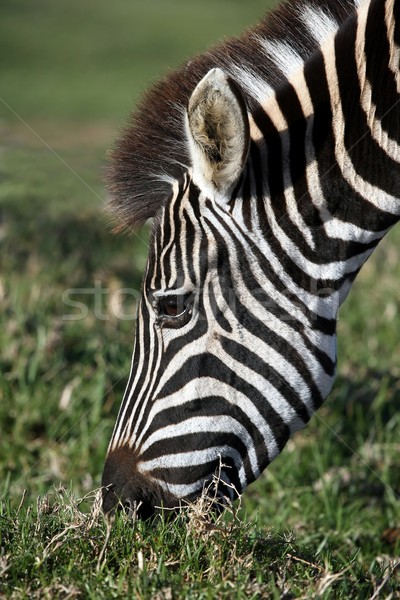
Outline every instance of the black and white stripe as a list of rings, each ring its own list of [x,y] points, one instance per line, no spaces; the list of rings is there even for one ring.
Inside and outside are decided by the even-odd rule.
[[[136,343],[129,380],[109,449],[103,478],[105,510],[110,510],[118,498],[129,504],[140,501],[151,511],[158,503],[173,507],[180,499],[195,499],[218,471],[220,493],[231,499],[244,490],[282,450],[291,434],[305,425],[332,389],[336,363],[336,315],[362,265],[400,215],[400,72],[400,1],[388,0],[341,1],[293,0],[239,39],[228,42],[193,61],[162,82],[147,98],[115,149],[110,171],[114,206],[127,226],[155,215],[148,262],[137,319]]]

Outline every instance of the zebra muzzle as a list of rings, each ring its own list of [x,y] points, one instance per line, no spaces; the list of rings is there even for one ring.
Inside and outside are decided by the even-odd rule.
[[[119,448],[108,455],[103,472],[102,483],[103,492],[102,505],[104,513],[110,516],[119,510],[125,510],[128,515],[135,519],[147,520],[163,510],[176,506],[178,500],[166,494],[164,490],[152,480],[137,472],[135,456],[130,448]]]

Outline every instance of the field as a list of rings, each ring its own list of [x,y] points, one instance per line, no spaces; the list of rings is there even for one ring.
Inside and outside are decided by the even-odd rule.
[[[268,3],[260,0],[179,1],[73,0],[64,5],[53,0],[3,0],[0,9],[0,576],[0,598],[202,598],[289,598],[400,598],[400,229],[392,231],[364,268],[339,316],[339,373],[333,393],[305,431],[296,435],[281,455],[229,513],[212,525],[203,518],[207,506],[195,506],[175,522],[131,523],[121,514],[110,529],[99,512],[98,495],[103,461],[129,370],[134,328],[134,306],[147,254],[147,230],[131,236],[115,236],[103,208],[105,197],[102,178],[106,152],[140,94],[156,77],[192,54],[256,21]]]

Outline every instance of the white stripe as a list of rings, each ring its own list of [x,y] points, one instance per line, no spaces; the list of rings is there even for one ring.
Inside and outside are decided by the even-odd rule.
[[[146,461],[139,461],[137,467],[140,473],[152,475],[151,471],[158,469],[171,469],[185,467],[196,466],[214,461],[220,457],[222,464],[225,457],[232,458],[235,464],[242,488],[247,487],[247,481],[243,464],[243,460],[239,452],[228,446],[213,447],[202,450],[196,450],[174,454],[162,455],[154,459]]]
[[[389,44],[390,50],[389,67],[394,75],[397,87],[397,93],[400,94],[400,71],[399,67],[400,61],[400,50],[394,41],[396,21],[394,17],[394,0],[388,0],[385,5],[385,21],[387,32],[387,37]]]
[[[251,385],[265,398],[265,402],[269,404],[288,426],[292,434],[306,425],[300,418],[293,407],[288,402],[284,395],[269,382],[268,379],[252,370],[251,365],[246,365],[240,362],[235,358],[226,353],[220,345],[214,345],[213,354],[217,357],[234,372],[240,373],[240,377],[246,381],[251,382]],[[313,412],[312,407],[305,404],[310,416]],[[278,452],[274,455],[274,450],[271,448],[269,452],[271,460]],[[275,365],[274,370],[279,374],[279,365]],[[293,390],[297,397],[297,390]],[[298,399],[303,402],[303,398]],[[261,428],[259,433],[263,433]],[[260,428],[264,427],[261,423]]]
[[[175,198],[173,202],[172,200],[169,205],[169,212],[168,217],[165,211],[163,215],[164,217],[162,225],[163,232],[165,229],[164,223],[169,217],[170,233],[170,237],[166,244],[161,248],[163,248],[161,254],[158,266],[161,272],[161,285],[163,289],[169,287],[166,281],[165,270],[165,255],[170,249],[176,241],[175,236],[174,212],[175,204]],[[175,191],[175,197],[179,194],[179,188],[177,184],[177,188]]]
[[[390,227],[382,231],[374,232],[370,231],[357,226],[352,223],[345,222],[337,218],[333,218],[324,224],[324,228],[328,236],[335,239],[340,239],[344,241],[355,241],[366,244],[380,239],[392,228]]]
[[[326,39],[335,34],[338,28],[338,25],[335,20],[331,18],[328,14],[324,13],[322,9],[318,7],[304,6],[302,9],[301,19],[318,45],[320,46]]]
[[[235,260],[231,260],[231,268],[237,286],[240,291],[240,301],[245,307],[249,316],[252,316],[264,323],[268,328],[282,338],[288,346],[295,352],[299,353],[306,364],[310,375],[324,399],[332,389],[333,378],[327,375],[321,367],[320,363],[308,349],[300,333],[282,319],[277,318],[274,314],[263,307],[261,303],[256,300],[248,290],[242,277],[239,269],[235,268]],[[328,340],[328,345],[323,349],[331,360],[335,361],[336,345],[334,340],[331,336]],[[277,371],[281,368],[281,372],[286,374],[287,368],[291,368],[289,361],[285,367],[286,360],[282,356],[281,360],[277,360],[271,363]],[[236,318],[229,308],[224,312],[224,316],[229,319],[234,330]],[[312,412],[312,405],[311,398],[302,398],[306,403],[310,416]],[[274,407],[280,414],[280,402]],[[302,379],[302,385],[304,388],[305,383]],[[235,340],[235,336],[228,336]],[[263,360],[264,355],[259,354]],[[295,392],[298,387],[294,387]],[[272,302],[275,303],[274,297]]]
[[[141,447],[141,452],[147,451],[150,447],[156,443],[166,439],[200,433],[205,433],[209,434],[216,433],[230,433],[238,437],[246,447],[252,470],[255,478],[257,478],[260,472],[259,466],[252,439],[245,428],[236,420],[229,416],[222,415],[220,416],[201,416],[188,419],[175,424],[165,426],[152,433],[143,443]]]
[[[176,393],[160,399],[156,400],[150,411],[146,427],[141,432],[138,443],[145,437],[147,431],[156,415],[164,410],[168,410],[186,405],[190,405],[194,398],[204,398],[208,396],[217,396],[223,398],[233,406],[239,406],[241,410],[246,416],[263,438],[269,455],[275,456],[279,453],[274,435],[269,425],[250,399],[241,392],[226,383],[210,377],[202,377],[193,379],[181,388]],[[208,349],[208,353],[224,361],[230,358],[222,350],[215,341],[213,347]],[[266,383],[264,379],[257,377],[261,382]],[[253,375],[257,375],[249,369],[247,370]],[[265,387],[261,386],[261,390],[265,393]],[[175,371],[172,366],[170,373]]]
[[[280,41],[263,38],[259,38],[259,42],[262,46],[267,55],[271,60],[288,79],[297,71],[303,67],[304,62],[300,55],[286,42],[282,40]]]
[[[122,427],[124,421],[128,410],[130,407],[131,398],[133,391],[136,388],[137,382],[144,367],[145,350],[144,343],[144,328],[143,319],[140,317],[142,298],[138,307],[136,323],[137,330],[136,330],[134,350],[132,355],[131,374],[135,366],[136,371],[134,379],[130,387],[130,379],[128,382],[121,405],[119,414],[117,419],[116,426],[113,436],[113,444],[112,448],[114,449],[121,444],[123,440]],[[139,357],[136,367],[133,362],[135,355],[136,344],[138,345],[139,353],[138,351]],[[126,427],[124,430],[124,434],[126,437]]]
[[[183,499],[191,496],[198,492],[204,488],[205,482],[203,478],[189,485],[183,484],[170,484],[160,479],[155,479],[162,489],[171,494],[177,498],[177,508],[179,508],[179,499]]]
[[[253,239],[254,244],[266,258],[271,266],[275,274],[290,294],[294,294],[312,311],[316,314],[329,319],[336,318],[336,311],[339,306],[334,300],[334,294],[330,299],[322,298],[317,295],[317,289],[314,294],[308,292],[299,286],[283,268],[281,263],[267,242],[269,235],[273,235],[275,230],[263,237],[259,233],[254,234],[247,232]],[[235,229],[235,236],[243,248],[243,251],[249,256],[253,255],[252,249],[236,227]],[[219,209],[217,212],[222,212],[221,216],[226,220],[225,225],[232,231],[234,227],[234,223],[226,219],[226,214]],[[207,217],[213,221],[217,228],[218,222],[214,219],[214,215],[210,213]],[[299,312],[298,315],[304,322],[305,317],[303,313]],[[264,284],[267,285],[267,279]]]
[[[229,66],[229,73],[249,95],[256,99],[261,104],[270,96],[273,94],[273,89],[269,84],[264,81],[257,75],[253,73],[248,69],[233,64]]]
[[[153,326],[154,318],[150,316],[148,323],[143,326],[147,326],[149,341],[148,347],[145,347],[144,340],[144,336],[141,336],[139,341],[141,352],[141,359],[138,365],[137,371],[137,375],[126,399],[122,400],[126,403],[125,413],[130,406],[131,411],[123,433],[123,443],[132,448],[135,442],[135,437],[132,432],[132,426],[134,422],[137,424],[141,421],[145,408],[150,396],[154,381],[159,370],[163,353],[159,352],[157,361],[152,370],[150,367],[153,363],[156,346],[160,349],[161,336],[161,332]],[[146,374],[140,389],[137,389],[139,379],[143,374],[143,369],[146,369]],[[143,299],[145,301],[151,314],[152,309],[145,295]],[[142,409],[137,416],[137,409],[142,400]],[[143,399],[143,396],[148,386],[147,396]],[[133,398],[136,392],[135,403],[132,405]],[[140,318],[140,326],[142,327],[142,319]]]

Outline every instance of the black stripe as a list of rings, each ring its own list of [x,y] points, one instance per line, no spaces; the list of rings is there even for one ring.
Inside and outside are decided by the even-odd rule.
[[[270,426],[279,448],[283,448],[289,436],[289,428],[282,418],[269,404],[262,394],[253,386],[242,378],[239,373],[233,371],[214,355],[202,353],[195,356],[187,358],[181,370],[171,376],[159,393],[160,398],[179,392],[182,387],[183,383],[201,377],[209,377],[231,386],[233,395],[236,389],[247,397]],[[263,452],[267,453],[263,440],[255,426],[251,423],[240,407],[232,403],[228,403],[220,408],[224,411],[220,413],[218,407],[207,407],[209,411],[216,410],[218,414],[227,414],[231,415],[244,425],[253,438],[256,447],[263,446]],[[207,414],[204,408],[202,397],[194,401],[198,403],[197,407],[201,414]],[[181,378],[184,371],[184,379]]]
[[[130,418],[134,406],[138,415],[141,408],[145,402],[145,397],[149,390],[150,382],[144,387],[145,379],[148,373],[152,374],[155,370],[159,353],[158,343],[151,347],[149,328],[147,325],[149,322],[149,316],[146,303],[142,300],[140,304],[140,311],[138,318],[144,323],[143,332],[143,344],[139,342],[140,327],[138,325],[135,335],[136,340],[135,351],[135,358],[137,355],[137,362],[134,363],[130,380],[125,393],[122,406],[125,404],[132,390],[133,380],[136,375],[140,359],[143,358],[142,367],[134,390],[141,390],[141,399],[139,403],[137,399],[137,394],[133,394],[132,402],[124,417],[122,431]]]
[[[239,259],[240,267],[240,271],[247,290],[254,298],[255,302],[261,304],[267,311],[286,324],[300,335],[310,351],[320,362],[322,367],[328,375],[333,375],[335,370],[335,364],[326,353],[322,351],[311,343],[305,331],[304,323],[292,315],[263,290],[253,275],[252,268],[245,253],[242,252],[236,241],[233,237],[231,240],[235,246],[236,254]],[[233,294],[233,290],[229,282],[234,280],[232,276],[227,279],[227,273],[229,261],[229,257],[227,257],[223,264],[223,268],[218,269],[218,278],[221,290],[228,305],[232,305]],[[214,235],[218,242],[219,247],[223,246],[224,239],[216,228],[210,222],[209,227],[213,229]],[[285,297],[294,304],[297,302],[297,297],[290,298],[286,291]],[[228,279],[228,285],[224,287],[224,281]],[[222,320],[221,326],[228,331],[231,330],[224,327]],[[214,314],[215,318],[218,318],[218,314]],[[222,317],[219,312],[219,318],[224,318]]]
[[[328,210],[332,215],[345,222],[353,224],[372,232],[382,231],[397,221],[396,217],[378,209],[371,204],[366,207],[365,200],[343,178],[335,156],[335,142],[332,129],[332,113],[323,57],[319,51],[306,64],[304,70],[305,77],[314,108],[313,141],[316,154],[320,184]],[[326,256],[333,256],[338,260],[344,260],[374,246],[377,242],[365,245],[326,238],[322,244],[318,240],[318,249]],[[353,116],[350,111],[348,118],[352,120]],[[347,61],[347,55],[343,58]]]
[[[307,408],[295,390],[291,386],[274,367],[266,363],[257,355],[234,341],[221,336],[221,345],[225,352],[243,364],[247,363],[251,370],[258,374],[271,384],[277,391],[279,391],[288,403],[293,408],[300,419],[306,424],[310,419]],[[268,402],[268,398],[263,401]]]
[[[270,280],[273,286],[281,293],[287,296],[287,287],[275,272],[267,256],[261,252],[255,244],[244,231],[240,228],[240,234],[251,249],[253,259],[257,260],[257,266],[266,278]],[[327,318],[318,315],[311,311],[305,303],[300,298],[296,297],[296,307],[300,309],[308,320],[313,323],[315,328],[329,335],[335,334],[336,329],[336,318]],[[242,246],[235,233],[235,229],[239,229],[233,221],[224,222],[219,214],[213,210],[211,202],[206,205],[214,214],[216,218],[235,244],[240,254],[244,255]],[[316,280],[309,279],[309,287],[303,287],[310,295],[319,296],[319,289],[328,287],[329,282]],[[302,287],[299,282],[286,271],[286,275],[290,277],[299,287]],[[268,241],[274,236],[270,235]],[[211,226],[210,220],[207,225]],[[278,252],[277,257],[281,256]],[[217,231],[214,227],[214,232]]]
[[[168,485],[181,484],[190,485],[204,478],[204,488],[213,481],[213,474],[218,474],[220,466],[219,458],[207,463],[203,463],[199,465],[184,467],[164,469],[155,469],[150,472],[152,476],[163,481]],[[230,479],[236,490],[240,493],[242,490],[241,484],[233,460],[229,457],[223,457],[224,470]],[[201,489],[193,495],[193,499],[198,497],[202,490]],[[248,483],[254,481],[254,475],[248,478]],[[224,485],[223,482],[218,485],[219,489],[223,489]],[[238,495],[234,493],[234,498]]]
[[[376,117],[381,120],[382,128],[399,142],[400,138],[399,119],[399,97],[394,75],[389,68],[390,47],[385,24],[385,10],[387,2],[375,2],[370,4],[366,26],[365,39],[366,69],[367,79],[372,83],[372,100],[376,107]],[[398,2],[395,9],[398,21],[400,8]]]
[[[239,406],[228,402],[225,398],[218,396],[209,396],[201,398],[196,398],[182,406],[164,410],[158,413],[154,418],[143,442],[153,433],[164,427],[177,422],[184,423],[186,419],[190,419],[198,416],[202,418],[209,417],[210,419],[227,415],[240,424],[247,430],[251,439],[251,449],[255,450],[260,468],[265,468],[269,462],[267,450],[262,435]],[[216,432],[211,431],[207,432],[187,433],[157,441],[140,455],[140,460],[144,461],[154,459],[164,455],[203,450],[209,448],[226,446],[234,448],[241,456],[247,479],[254,480],[253,474],[246,444],[240,439],[239,435],[229,430]]]

